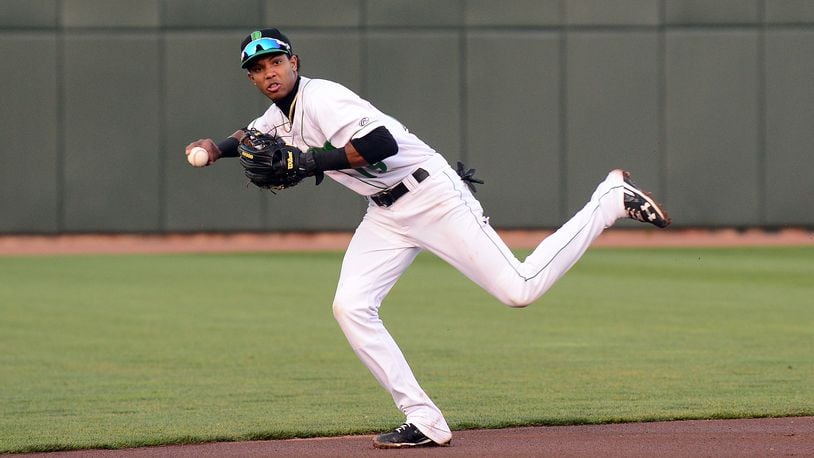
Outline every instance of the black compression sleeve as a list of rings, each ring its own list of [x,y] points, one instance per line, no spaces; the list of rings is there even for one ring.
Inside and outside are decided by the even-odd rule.
[[[238,140],[232,137],[228,137],[217,144],[217,146],[221,153],[221,157],[238,157],[238,147],[239,143]]]
[[[344,147],[327,150],[317,150],[313,152],[316,169],[317,171],[336,170],[348,169],[351,168]]]
[[[392,135],[383,125],[374,129],[363,137],[352,139],[350,142],[363,158],[370,164],[374,164],[388,157],[395,155],[398,151],[398,145]]]

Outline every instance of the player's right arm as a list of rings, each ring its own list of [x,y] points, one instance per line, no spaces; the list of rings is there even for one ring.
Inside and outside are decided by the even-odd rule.
[[[185,153],[189,154],[190,150],[195,147],[202,147],[208,152],[210,159],[210,164],[222,157],[238,157],[238,146],[240,141],[245,135],[245,131],[241,129],[232,134],[216,144],[211,138],[200,139],[193,142],[186,146]]]

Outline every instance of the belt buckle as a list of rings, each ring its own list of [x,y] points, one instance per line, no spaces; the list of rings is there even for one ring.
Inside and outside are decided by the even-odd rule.
[[[393,205],[394,201],[392,195],[388,189],[379,193],[374,196],[374,200],[379,206],[387,208]]]

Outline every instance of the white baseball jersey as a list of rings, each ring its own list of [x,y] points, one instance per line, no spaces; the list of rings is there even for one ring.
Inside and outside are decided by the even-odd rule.
[[[391,133],[398,145],[398,153],[382,161],[362,168],[337,171],[325,171],[326,175],[363,196],[368,196],[393,186],[402,181],[418,167],[422,167],[432,173],[447,165],[445,159],[429,146],[407,130],[399,121],[383,113],[353,92],[340,84],[326,80],[301,77],[291,122],[274,103],[262,116],[250,123],[249,127],[281,137],[289,144],[305,151],[311,148],[342,148],[352,139],[363,137],[377,127],[384,126]]]

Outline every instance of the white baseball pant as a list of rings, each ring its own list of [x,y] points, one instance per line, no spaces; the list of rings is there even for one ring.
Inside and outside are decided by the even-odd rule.
[[[519,261],[489,224],[481,206],[452,168],[446,166],[419,184],[407,183],[412,190],[387,209],[371,205],[353,237],[344,258],[333,306],[334,315],[354,351],[378,381],[392,396],[397,406],[420,431],[438,444],[451,440],[451,432],[441,412],[419,385],[400,349],[384,326],[378,312],[383,299],[419,253],[425,249],[439,256],[506,305],[513,307],[524,307],[537,299],[571,268],[601,232],[625,215],[622,190],[623,180],[621,173],[613,172],[599,184],[588,203],[557,231],[544,239],[523,262]]]

